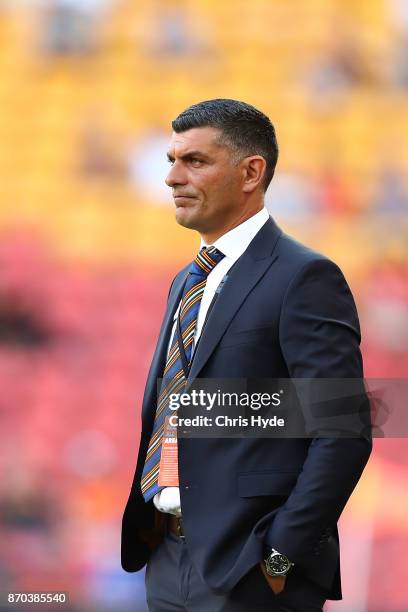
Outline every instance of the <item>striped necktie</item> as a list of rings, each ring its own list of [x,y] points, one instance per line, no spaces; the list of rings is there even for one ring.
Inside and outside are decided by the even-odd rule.
[[[186,383],[186,378],[180,353],[177,328],[167,357],[157,404],[155,419],[141,479],[141,488],[146,502],[162,489],[158,484],[160,461],[165,418],[171,413],[169,406],[169,397],[173,394],[182,393]],[[179,311],[179,326],[186,359],[189,368],[191,363],[193,344],[198,314],[208,275],[225,256],[214,247],[202,248],[191,265],[184,288]]]

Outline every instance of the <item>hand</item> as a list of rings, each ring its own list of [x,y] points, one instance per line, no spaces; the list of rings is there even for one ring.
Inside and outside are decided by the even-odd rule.
[[[282,592],[285,586],[286,580],[286,576],[270,576],[266,570],[265,564],[262,560],[260,564],[261,565],[261,569],[269,585],[273,591],[275,595],[277,595]]]

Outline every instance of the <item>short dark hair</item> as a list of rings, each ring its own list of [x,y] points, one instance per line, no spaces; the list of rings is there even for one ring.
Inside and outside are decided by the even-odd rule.
[[[189,107],[177,116],[172,122],[172,128],[177,133],[185,132],[190,129],[202,127],[211,127],[219,129],[221,133],[220,143],[228,146],[242,157],[253,155],[261,155],[266,160],[266,168],[263,187],[265,192],[273,177],[278,157],[278,146],[274,126],[266,115],[253,106],[244,102],[231,99],[213,99],[200,102]]]

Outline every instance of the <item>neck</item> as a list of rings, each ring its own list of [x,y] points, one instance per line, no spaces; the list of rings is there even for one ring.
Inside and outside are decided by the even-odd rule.
[[[243,223],[263,209],[264,203],[262,202],[256,210],[247,211],[242,213],[240,216],[235,218],[228,223],[226,223],[223,227],[207,233],[199,233],[202,239],[206,245],[211,245],[222,236]]]

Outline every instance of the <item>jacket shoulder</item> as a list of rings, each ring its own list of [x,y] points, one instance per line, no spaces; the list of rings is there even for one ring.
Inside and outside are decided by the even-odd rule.
[[[283,259],[291,260],[293,263],[297,264],[301,267],[310,262],[329,262],[336,265],[329,257],[309,247],[290,236],[288,234],[282,233],[279,241],[278,250],[279,256]]]
[[[338,265],[327,256],[309,247],[286,234],[282,233],[279,240],[276,253],[279,258],[279,268],[288,284],[293,277],[308,271],[313,270],[317,273],[333,273],[342,275],[342,272]]]

